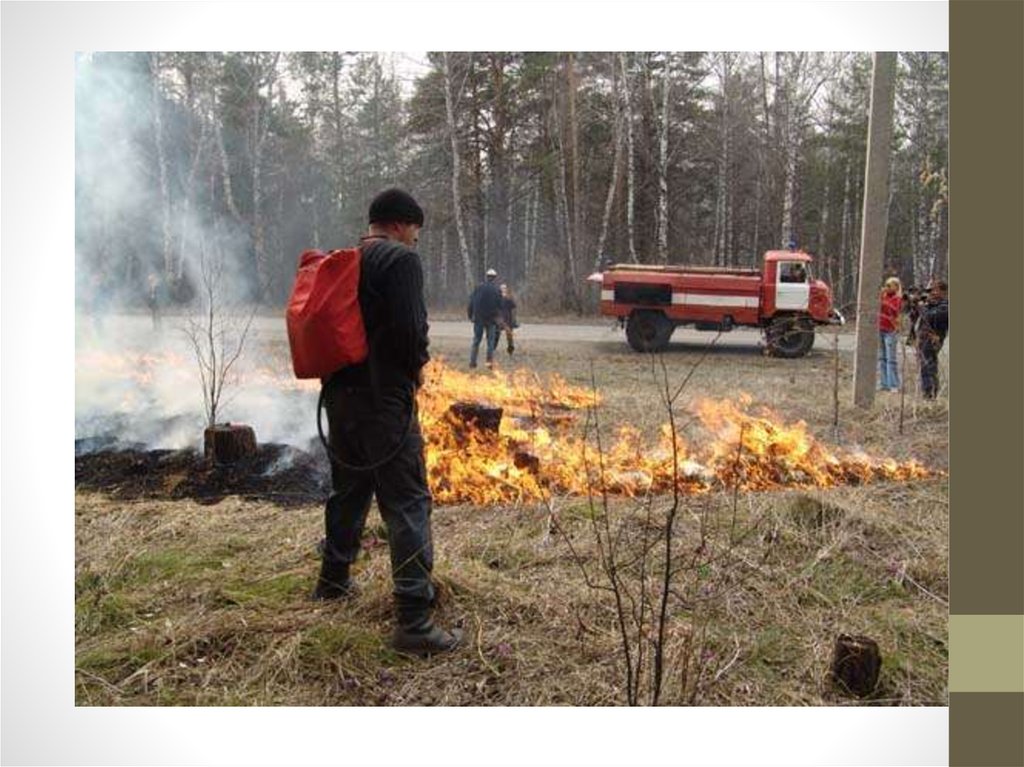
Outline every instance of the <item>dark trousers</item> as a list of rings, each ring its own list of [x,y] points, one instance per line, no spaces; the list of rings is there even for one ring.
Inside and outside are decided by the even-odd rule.
[[[926,399],[934,399],[937,395],[939,387],[938,374],[938,355],[941,348],[940,344],[931,339],[927,338],[922,334],[918,339],[918,352],[920,368],[920,375],[922,394]]]
[[[479,348],[481,342],[486,332],[486,361],[489,363],[493,361],[494,352],[498,342],[499,330],[498,326],[496,322],[486,322],[474,321],[474,332],[469,365],[474,368],[477,364]]]
[[[332,460],[332,492],[326,504],[325,516],[326,536],[324,559],[328,565],[355,562],[360,549],[360,542],[372,498],[376,494],[378,509],[387,527],[395,598],[400,610],[427,610],[434,597],[431,575],[433,560],[431,525],[432,498],[429,490],[423,453],[424,443],[415,409],[409,422],[410,407],[415,405],[412,390],[389,389],[375,397],[370,389],[329,385],[325,397],[331,447],[344,462],[357,466],[375,463],[394,451],[409,424],[409,431],[396,457],[373,471],[357,471],[345,468]]]

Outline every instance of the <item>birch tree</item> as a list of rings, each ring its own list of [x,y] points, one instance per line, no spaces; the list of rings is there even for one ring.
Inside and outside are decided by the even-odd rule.
[[[251,122],[250,127],[251,182],[252,186],[252,219],[251,224],[252,240],[260,297],[268,295],[270,285],[269,268],[267,261],[265,223],[263,212],[263,155],[270,124],[270,107],[277,75],[277,65],[280,53],[267,54],[254,53],[247,56],[250,93]]]
[[[171,279],[175,273],[171,226],[171,197],[168,179],[168,163],[165,147],[161,84],[161,53],[152,51],[149,55],[149,61],[152,92],[152,106],[154,141],[156,149],[158,177],[160,192],[160,199],[163,273],[166,279]]]
[[[601,226],[596,248],[593,269],[597,272],[601,267],[616,191],[619,181],[623,140],[624,109],[620,91],[617,62],[613,53],[612,62],[612,99],[613,115],[612,119],[613,125],[613,155],[611,167],[611,175],[605,199]]]
[[[453,95],[452,77],[449,54],[446,52],[442,54],[445,100],[447,124],[451,147],[452,175],[451,179],[452,207],[458,242],[459,251],[463,267],[465,283],[467,290],[471,290],[474,284],[474,276],[472,268],[464,230],[461,210],[461,200],[459,184],[461,168],[461,157],[459,149],[455,116],[455,99]]]
[[[621,90],[623,99],[626,134],[627,174],[627,194],[626,207],[628,248],[630,259],[634,264],[639,262],[635,245],[635,160],[632,105],[631,100],[631,89],[625,54],[619,54],[619,60],[622,76]]]
[[[662,77],[662,94],[661,117],[659,136],[658,193],[657,221],[659,258],[662,263],[668,263],[668,142],[670,119],[671,61],[671,56],[670,52],[665,52],[664,70]]]

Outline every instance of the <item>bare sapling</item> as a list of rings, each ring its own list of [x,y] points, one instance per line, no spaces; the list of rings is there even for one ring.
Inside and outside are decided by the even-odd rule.
[[[908,378],[906,343],[901,343],[901,356],[902,368],[901,373],[899,421],[899,434],[904,435],[905,407],[906,383]]]
[[[839,341],[838,329],[833,334],[834,381],[833,382],[833,441],[839,443],[839,392],[840,370]]]
[[[663,357],[652,355],[652,372],[667,421],[672,482],[672,498],[658,498],[649,492],[625,504],[609,502],[596,379],[591,368],[592,405],[588,408],[583,441],[583,460],[587,486],[587,522],[592,550],[575,540],[548,499],[549,526],[561,535],[588,588],[604,602],[613,616],[623,672],[624,692],[627,705],[658,705],[666,701],[693,704],[738,661],[741,650],[738,638],[731,638],[730,649],[735,648],[729,661],[709,649],[716,641],[712,621],[731,588],[741,586],[745,563],[733,550],[748,539],[759,523],[741,525],[738,513],[744,430],[740,431],[732,491],[732,519],[722,525],[707,499],[684,503],[683,483],[687,481],[680,468],[684,456],[677,402],[709,349],[695,361],[680,385],[673,385]],[[684,531],[680,523],[687,519],[697,529]]]
[[[228,299],[225,281],[225,260],[222,250],[211,255],[200,245],[198,300],[183,330],[194,352],[203,395],[204,414],[207,428],[215,426],[224,401],[225,387],[233,381],[232,370],[242,354],[253,320],[255,309],[246,309]]]

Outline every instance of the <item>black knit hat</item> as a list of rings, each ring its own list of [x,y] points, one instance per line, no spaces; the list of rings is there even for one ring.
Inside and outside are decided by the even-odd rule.
[[[391,223],[414,224],[422,227],[424,222],[424,213],[421,207],[411,195],[399,188],[390,188],[379,193],[372,201],[369,210],[369,224],[377,223],[382,224]]]

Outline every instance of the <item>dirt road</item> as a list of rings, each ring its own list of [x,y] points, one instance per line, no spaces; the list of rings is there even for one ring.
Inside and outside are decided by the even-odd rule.
[[[613,347],[617,344],[628,350],[624,331],[610,323],[590,324],[536,324],[525,322],[516,332],[517,341],[524,345],[534,341],[598,344],[604,347]],[[749,348],[752,353],[758,353],[763,345],[762,335],[758,330],[742,328],[721,335],[715,343],[719,347]],[[715,338],[716,333],[695,331],[691,328],[677,328],[671,337],[670,350],[684,350],[688,348],[703,348]],[[472,326],[469,322],[447,321],[430,321],[431,337],[470,340],[472,336]],[[814,348],[819,351],[832,349],[832,332],[824,331],[817,334]],[[846,332],[840,334],[839,345],[842,351],[851,351],[854,347],[854,334]]]
[[[578,350],[581,345],[593,345],[596,351],[607,353],[629,352],[624,331],[611,323],[598,321],[585,324],[551,323],[524,321],[516,333],[517,340],[524,349],[532,342],[571,344]],[[134,341],[144,344],[150,343],[154,333],[149,315],[128,314],[104,316],[96,328],[116,342],[129,345]],[[740,328],[720,335],[715,343],[716,347],[741,353],[745,350],[757,355],[764,348],[761,332],[753,329]],[[464,340],[468,346],[472,333],[472,324],[466,321],[431,319],[430,334],[433,339],[451,341]],[[286,342],[286,334],[283,316],[261,315],[253,319],[252,339],[268,342]],[[688,327],[675,329],[668,352],[702,349],[714,339],[716,334],[711,332],[700,332]],[[816,335],[814,352],[831,352],[833,334],[831,328],[819,328]],[[184,316],[168,315],[163,319],[162,336],[176,335],[185,321]],[[847,327],[839,335],[839,349],[845,352],[854,350],[855,334]],[[79,334],[92,335],[93,323],[91,318],[79,316]]]

